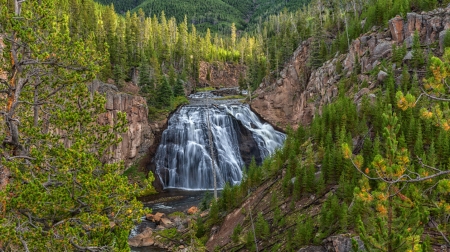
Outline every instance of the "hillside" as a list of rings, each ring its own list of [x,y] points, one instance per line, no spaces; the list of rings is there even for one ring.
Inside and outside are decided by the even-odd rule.
[[[375,26],[352,41],[347,52],[335,55],[321,66],[314,68],[307,64],[311,56],[312,39],[304,41],[274,80],[262,83],[252,103],[252,108],[273,123],[287,128],[290,133],[284,147],[260,167],[250,167],[247,179],[237,188],[225,189],[218,205],[221,213],[228,212],[214,224],[214,232],[206,244],[209,251],[358,251],[362,249],[370,251],[407,251],[410,247],[415,251],[446,251],[450,245],[448,241],[450,230],[447,219],[449,215],[449,176],[448,161],[450,137],[449,130],[448,90],[442,91],[437,85],[447,78],[440,75],[449,73],[448,33],[450,9],[446,8],[394,17],[382,26]],[[310,72],[307,78],[301,76],[306,70]]]
[[[450,7],[427,10],[430,6],[438,6],[436,1],[431,5],[421,1],[412,2],[408,11],[390,1],[376,1],[354,8],[362,12],[352,20],[349,32],[317,34],[305,39],[280,69],[269,73],[253,94],[252,108],[272,123],[286,129],[289,136],[283,148],[264,161],[261,166],[251,164],[240,186],[226,187],[217,203],[212,201],[208,216],[196,217],[196,245],[200,250],[204,244],[208,251],[348,251],[429,251],[447,251],[449,246],[450,182],[449,158],[450,154],[450,111],[447,105],[450,97],[447,84],[450,71],[450,36],[447,30],[450,26]],[[171,240],[188,239],[186,235],[172,233]],[[380,16],[379,9],[391,6],[389,14]],[[347,40],[338,46],[343,35]]]
[[[230,34],[231,23],[235,23],[238,30],[245,30],[248,26],[252,26],[270,15],[276,14],[284,9],[294,11],[309,3],[309,0],[293,0],[289,1],[281,0],[243,0],[239,1],[233,0],[187,0],[183,1],[169,0],[135,0],[131,1],[115,0],[96,0],[97,2],[108,5],[113,3],[118,13],[123,13],[129,10],[136,13],[141,8],[146,15],[151,17],[155,15],[159,17],[163,10],[167,18],[174,17],[180,21],[184,19],[184,15],[188,17],[188,22],[196,25],[197,30],[205,32],[208,27],[212,31],[219,32],[223,34]]]
[[[146,0],[97,0],[95,1],[104,5],[109,5],[113,4],[115,9],[118,13],[123,14],[139,5]]]
[[[204,87],[226,86],[221,82],[249,89],[248,104],[263,118],[287,132],[285,145],[259,165],[251,161],[239,185],[225,186],[218,201],[205,199],[201,206],[206,212],[193,215],[179,230],[169,222],[153,235],[181,249],[200,251],[355,251],[363,246],[369,251],[447,251],[450,247],[450,54],[450,0],[398,0],[332,1],[314,0],[301,10],[277,12],[285,7],[295,9],[301,1],[227,1],[211,0],[199,2],[151,1],[115,2],[122,12],[131,8],[133,12],[121,16],[113,8],[87,0],[58,1],[54,0],[0,0],[0,146],[0,251],[129,251],[128,238],[133,226],[148,212],[136,197],[154,192],[152,173],[141,174],[136,165],[126,171],[123,164],[132,162],[153,140],[154,128],[148,128],[186,102],[186,95]],[[154,18],[137,11],[138,6],[147,6],[151,14],[164,10],[166,15]],[[197,32],[196,27],[216,29],[220,32]],[[232,21],[241,29],[247,28],[249,32],[233,30]]]

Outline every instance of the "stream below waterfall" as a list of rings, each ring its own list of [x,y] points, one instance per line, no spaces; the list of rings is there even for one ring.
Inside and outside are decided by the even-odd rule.
[[[261,119],[251,111],[250,107],[239,100],[224,99],[210,92],[200,92],[189,96],[190,104],[177,109],[168,120],[168,128],[163,132],[160,144],[152,161],[155,165],[155,177],[160,180],[164,188],[164,192],[140,199],[146,207],[151,208],[153,213],[159,212],[169,214],[178,211],[185,211],[192,206],[198,206],[203,199],[207,191],[214,188],[213,167],[216,174],[216,183],[219,190],[223,188],[227,182],[232,185],[240,183],[245,169],[253,159],[259,164],[269,155],[282,146],[286,136]],[[155,228],[153,223],[147,221],[143,217],[143,222],[131,232],[130,237],[139,233],[147,227]],[[132,248],[133,252],[152,251],[166,251],[156,248]],[[226,94],[231,90],[225,90]],[[211,162],[214,161],[214,168]]]

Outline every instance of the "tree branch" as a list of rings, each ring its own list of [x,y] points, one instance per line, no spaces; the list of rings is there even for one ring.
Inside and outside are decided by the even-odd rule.
[[[422,87],[420,87],[422,92],[422,94],[423,94],[428,97],[435,100],[442,101],[448,101],[446,102],[450,101],[450,99],[437,97],[429,94],[428,93],[424,91]]]
[[[83,251],[83,252],[87,251],[92,252],[106,251],[110,251],[111,248],[109,246],[97,247],[92,247],[94,246],[88,247],[83,247],[79,245],[74,242],[74,238],[73,237],[68,241],[79,251]]]

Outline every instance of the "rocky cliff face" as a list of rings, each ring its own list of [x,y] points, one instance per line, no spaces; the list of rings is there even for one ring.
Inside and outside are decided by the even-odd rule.
[[[369,84],[369,89],[377,86],[377,80],[371,80],[365,73],[375,68],[383,59],[392,55],[392,45],[405,43],[409,49],[412,44],[412,36],[417,29],[423,45],[439,44],[437,49],[442,53],[444,36],[450,25],[450,6],[444,9],[438,9],[430,12],[416,13],[408,13],[405,19],[399,16],[389,20],[389,28],[383,29],[374,26],[371,31],[352,41],[348,54],[337,55],[317,69],[312,69],[307,65],[310,55],[309,51],[311,40],[305,41],[298,47],[290,61],[285,64],[284,68],[279,74],[279,78],[272,82],[264,81],[254,93],[258,96],[251,103],[252,108],[266,120],[275,125],[282,127],[289,125],[295,128],[300,124],[306,124],[310,123],[315,113],[320,112],[322,107],[333,100],[338,94],[337,82],[345,75],[350,75],[356,66],[361,67],[361,73],[358,77],[358,81],[367,80]],[[343,71],[336,71],[337,62],[342,62]],[[359,64],[355,63],[355,58],[359,58]]]
[[[204,87],[208,86],[217,88],[222,87],[237,87],[239,84],[239,78],[241,74],[245,77],[246,70],[245,66],[241,65],[227,63],[217,62],[213,63],[201,62],[199,72],[199,86]]]
[[[128,127],[128,131],[122,134],[122,142],[117,146],[110,147],[112,154],[108,159],[108,161],[118,161],[123,160],[126,166],[130,165],[134,161],[138,158],[146,154],[149,148],[154,141],[154,136],[152,128],[148,122],[148,109],[144,98],[136,95],[132,95],[118,92],[117,87],[113,85],[102,83],[95,80],[91,86],[91,92],[97,91],[107,96],[106,108],[107,112],[101,115],[99,119],[99,123],[104,124],[112,124],[116,119],[118,112],[122,111],[127,113]]]

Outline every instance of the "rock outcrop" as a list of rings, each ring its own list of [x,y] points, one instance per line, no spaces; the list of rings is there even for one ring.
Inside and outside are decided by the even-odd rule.
[[[438,44],[438,48],[442,54],[445,34],[450,27],[450,6],[445,9],[438,9],[429,12],[417,13],[408,13],[405,19],[399,16],[389,20],[389,29],[382,29],[378,27],[374,27],[367,33],[352,41],[348,53],[336,56],[315,70],[308,65],[311,40],[304,41],[297,49],[292,57],[285,65],[283,70],[279,73],[279,77],[272,81],[265,80],[254,93],[257,97],[251,103],[252,109],[269,122],[284,128],[289,124],[295,128],[300,124],[309,124],[316,113],[321,111],[322,107],[333,100],[338,94],[337,82],[345,75],[350,74],[358,67],[358,72],[362,73],[357,79],[362,80],[367,80],[370,87],[375,88],[377,80],[372,81],[364,74],[378,66],[382,60],[392,56],[392,44],[400,45],[404,42],[409,49],[411,47],[413,34],[417,30],[420,36],[421,43],[425,45]],[[336,68],[342,64],[342,71]]]
[[[236,64],[228,63],[217,62],[213,63],[201,62],[199,72],[199,86],[204,87],[208,86],[217,88],[228,87],[235,87],[239,86],[239,79],[240,75],[245,76],[246,70],[246,66]]]
[[[154,134],[148,122],[148,109],[146,104],[146,100],[142,97],[119,92],[116,86],[110,84],[106,84],[99,81],[94,81],[91,86],[91,92],[97,91],[106,95],[106,108],[107,112],[101,115],[99,119],[99,124],[112,124],[116,121],[118,112],[127,112],[128,130],[121,135],[122,141],[116,146],[112,146],[111,149],[112,154],[107,158],[110,162],[123,160],[127,166],[134,162],[138,158],[146,154],[150,146],[154,140]]]

